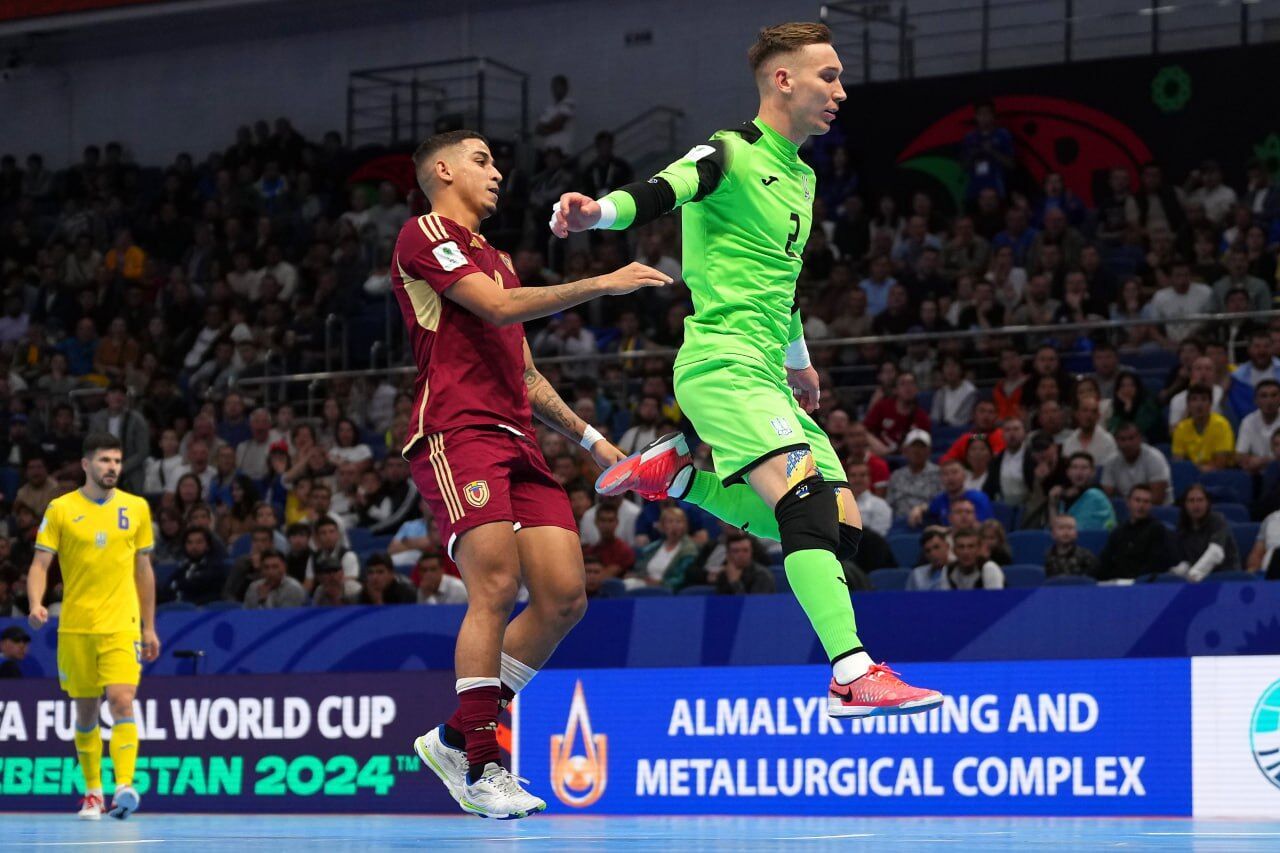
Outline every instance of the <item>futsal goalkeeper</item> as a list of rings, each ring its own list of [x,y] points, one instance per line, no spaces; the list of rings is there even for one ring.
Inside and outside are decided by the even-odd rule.
[[[737,128],[719,132],[647,181],[631,184],[595,200],[575,192],[562,195],[549,223],[556,236],[592,229],[620,230],[645,224],[683,205],[684,277],[695,303],[673,371],[677,400],[701,438],[712,447],[716,474],[694,470],[683,434],[671,433],[603,472],[596,486],[603,495],[632,490],[651,500],[674,498],[695,503],[731,524],[781,543],[788,582],[822,643],[833,670],[828,695],[828,714],[838,717],[917,713],[942,703],[941,693],[909,686],[886,666],[874,663],[860,641],[840,558],[853,558],[861,538],[861,517],[830,441],[810,416],[819,403],[819,380],[806,351],[795,293],[803,249],[811,228],[815,175],[797,154],[806,137],[827,133],[846,95],[839,80],[842,68],[826,25],[789,22],[762,30],[747,55],[761,96],[758,117]]]

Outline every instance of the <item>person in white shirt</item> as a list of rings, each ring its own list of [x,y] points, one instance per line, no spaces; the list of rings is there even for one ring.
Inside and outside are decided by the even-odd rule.
[[[574,100],[568,95],[569,83],[565,75],[555,75],[551,81],[552,102],[540,113],[534,132],[537,150],[542,151],[552,148],[557,148],[568,156],[576,154],[574,146],[574,117],[576,106]]]
[[[1204,161],[1198,172],[1193,172],[1191,178],[1193,182],[1198,178],[1199,186],[1191,190],[1187,201],[1201,204],[1204,208],[1206,217],[1216,225],[1221,226],[1227,215],[1237,202],[1237,195],[1233,188],[1223,183],[1221,169],[1215,161]]]
[[[1094,459],[1095,467],[1102,468],[1112,461],[1117,452],[1117,446],[1113,437],[1103,428],[1099,426],[1100,416],[1100,406],[1098,398],[1087,396],[1081,399],[1077,405],[1075,415],[1077,427],[1063,445],[1062,452],[1067,458],[1078,452],[1088,453]]]
[[[161,434],[159,444],[161,456],[149,458],[147,465],[144,490],[146,494],[151,495],[174,491],[178,480],[188,469],[186,461],[179,451],[179,440],[174,429],[165,429]]]
[[[538,357],[572,356],[573,360],[560,365],[561,375],[567,379],[596,376],[599,365],[596,360],[582,357],[596,354],[598,350],[596,338],[592,331],[584,327],[581,315],[573,311],[568,311],[557,321],[552,322],[537,334],[531,344],[532,353]]]
[[[636,543],[636,524],[642,510],[634,503],[616,496],[607,498],[602,496],[597,503],[585,511],[579,522],[580,542],[585,546],[593,546],[599,544],[600,536],[595,520],[598,508],[603,505],[609,505],[617,508],[618,524],[615,536],[620,540],[634,547]]]
[[[972,382],[965,378],[963,364],[953,356],[946,356],[942,362],[943,385],[935,391],[932,402],[931,421],[933,425],[966,426],[972,419],[973,409],[977,400],[977,391]]]
[[[993,466],[995,475],[999,478],[998,493],[1002,502],[1012,506],[1021,506],[1026,500],[1028,488],[1024,471],[1027,433],[1025,424],[1020,418],[1009,418],[1002,423],[1001,428],[1005,441],[1005,449],[997,456]]]
[[[376,227],[379,239],[383,241],[394,241],[401,227],[409,217],[409,208],[399,197],[395,186],[390,182],[383,182],[379,187],[379,203],[369,210],[369,221]]]
[[[657,438],[661,417],[661,402],[656,396],[646,395],[641,398],[633,416],[632,424],[623,434],[616,446],[624,453],[630,454],[635,452]]]
[[[1237,459],[1241,467],[1249,473],[1258,473],[1274,459],[1271,449],[1273,436],[1280,427],[1280,383],[1273,379],[1263,379],[1254,386],[1254,398],[1257,409],[1242,419],[1238,432],[1236,448]]]
[[[1169,505],[1173,503],[1173,491],[1171,483],[1171,470],[1168,460],[1157,450],[1144,442],[1142,433],[1136,424],[1130,422],[1119,425],[1114,436],[1118,452],[1111,462],[1102,469],[1101,486],[1109,497],[1126,497],[1134,485],[1146,485],[1150,491],[1152,503],[1156,505]]]
[[[1175,342],[1180,342],[1195,330],[1195,324],[1174,322],[1187,317],[1204,314],[1211,310],[1213,303],[1213,289],[1207,284],[1192,281],[1190,266],[1184,261],[1175,259],[1170,269],[1170,286],[1157,291],[1150,301],[1151,314],[1153,319],[1164,324],[1166,337]]]
[[[889,503],[871,491],[869,466],[864,462],[852,462],[846,469],[850,489],[854,495],[859,509],[864,529],[869,529],[883,536],[887,536],[892,525],[893,515]]]
[[[1227,416],[1224,407],[1226,403],[1224,391],[1217,380],[1217,371],[1213,359],[1207,355],[1198,357],[1191,363],[1189,388],[1198,385],[1210,386],[1212,393],[1212,411]],[[1188,390],[1183,390],[1172,398],[1169,405],[1169,417],[1168,424],[1170,432],[1186,417]]]
[[[468,594],[464,583],[458,578],[444,573],[441,559],[438,554],[430,553],[423,555],[417,563],[418,581],[418,604],[467,604]]]

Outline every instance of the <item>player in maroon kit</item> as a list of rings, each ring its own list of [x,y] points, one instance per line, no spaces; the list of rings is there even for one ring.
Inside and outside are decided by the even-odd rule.
[[[518,818],[545,809],[545,802],[523,790],[518,780],[502,767],[496,735],[498,712],[536,673],[586,609],[581,545],[567,495],[548,470],[533,435],[532,414],[589,450],[602,469],[625,456],[573,413],[534,365],[521,322],[555,313],[599,296],[627,294],[641,287],[670,284],[669,277],[637,262],[605,276],[554,286],[522,289],[509,256],[491,246],[478,232],[480,223],[495,212],[500,178],[484,136],[468,130],[433,135],[414,152],[415,173],[433,211],[402,226],[391,265],[394,291],[403,314],[418,368],[415,405],[403,453],[468,588],[469,605],[457,637],[455,660],[459,706],[451,720],[415,740],[415,750],[465,810],[487,817]],[[508,624],[522,578],[529,591],[529,606]]]

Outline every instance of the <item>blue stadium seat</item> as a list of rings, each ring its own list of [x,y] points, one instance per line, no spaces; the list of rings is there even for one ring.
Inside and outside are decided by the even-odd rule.
[[[627,591],[626,596],[632,598],[657,597],[669,597],[673,595],[672,591],[664,586],[646,586]]]
[[[19,487],[20,479],[20,473],[16,468],[8,466],[0,467],[0,492],[11,502]]]
[[[994,518],[999,521],[1006,531],[1012,531],[1017,529],[1017,524],[1020,514],[1020,508],[1003,503],[999,501],[992,501],[992,509]]]
[[[1039,564],[1028,564],[1014,563],[1003,568],[1006,588],[1027,588],[1040,586],[1044,584],[1046,579],[1044,567]]]
[[[676,594],[682,596],[706,596],[716,594],[716,587],[708,584],[701,584],[687,586],[679,590]]]
[[[967,426],[934,425],[931,430],[934,450],[945,452],[961,436],[967,432]]]
[[[1112,506],[1116,516],[1117,524],[1121,524],[1128,520],[1129,515],[1126,498],[1120,497],[1113,497],[1111,500]]]
[[[1228,522],[1233,523],[1246,523],[1251,521],[1248,508],[1244,503],[1234,502],[1213,503],[1213,509],[1221,513]]]
[[[346,530],[349,546],[353,551],[362,552],[371,552],[375,550],[373,534],[366,528],[352,527]]]
[[[157,612],[185,612],[194,611],[198,609],[196,605],[187,601],[174,601],[161,604],[156,607]]]
[[[615,578],[608,578],[602,582],[599,593],[599,598],[623,598],[627,592],[625,584],[621,579]]]
[[[905,589],[911,569],[899,568],[882,568],[871,572],[868,576],[874,589],[878,591],[900,591]]]
[[[1064,574],[1045,578],[1045,585],[1062,586],[1074,586],[1096,585],[1097,581],[1093,577],[1085,575]]]
[[[1237,544],[1242,564],[1254,546],[1258,536],[1261,525],[1257,522],[1245,522],[1241,523],[1232,523],[1231,528]]]
[[[1253,477],[1241,469],[1225,469],[1201,474],[1199,480],[1214,501],[1233,502],[1247,502],[1253,499]]]
[[[203,606],[203,609],[207,611],[221,611],[240,610],[243,606],[241,602],[235,601],[220,600],[211,602]]]
[[[891,535],[888,539],[888,543],[898,565],[912,567],[921,563],[920,557],[921,551],[919,534],[905,534],[903,535]]]
[[[917,404],[926,412],[931,411],[931,407],[933,396],[933,390],[918,391],[917,398]]]
[[[1175,497],[1180,496],[1188,486],[1200,479],[1200,472],[1196,465],[1186,460],[1171,461],[1172,485],[1174,489]]]
[[[1176,505],[1153,506],[1151,513],[1153,517],[1165,524],[1171,526],[1176,527],[1178,522],[1181,509]]]
[[[896,454],[891,454],[883,457],[891,472],[906,465],[906,459],[904,456]]]
[[[1142,350],[1125,352],[1121,358],[1122,364],[1138,372],[1163,370],[1167,373],[1177,362],[1177,353],[1171,350],[1155,349],[1153,350]]]
[[[1204,580],[1216,582],[1256,582],[1264,579],[1263,573],[1254,573],[1238,570],[1234,571],[1216,571],[1209,574]]]
[[[153,573],[155,577],[155,584],[158,589],[166,586],[173,575],[181,567],[178,562],[172,561],[168,562],[153,563]]]
[[[1030,564],[1042,566],[1044,558],[1052,544],[1052,538],[1046,530],[1020,530],[1011,532],[1008,537],[1011,554],[1016,564]]]
[[[234,560],[249,554],[252,546],[252,539],[250,533],[244,533],[234,539],[230,545],[227,554],[229,559]]]
[[[1084,530],[1078,532],[1078,544],[1082,547],[1096,555],[1100,555],[1110,535],[1110,531],[1100,530]]]
[[[784,568],[780,566],[774,566],[770,570],[774,578],[776,591],[779,593],[789,593],[791,590],[789,582]]]

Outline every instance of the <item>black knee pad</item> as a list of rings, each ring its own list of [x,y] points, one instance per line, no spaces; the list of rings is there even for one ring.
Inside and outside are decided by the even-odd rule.
[[[858,552],[862,536],[862,530],[851,525],[839,524],[839,542],[836,552],[838,559],[845,561],[853,561]]]
[[[804,480],[787,492],[778,502],[775,508],[775,516],[778,523],[782,550],[785,555],[802,550],[823,550],[835,552],[840,542],[837,499],[835,492],[830,485],[819,477],[813,477]]]

